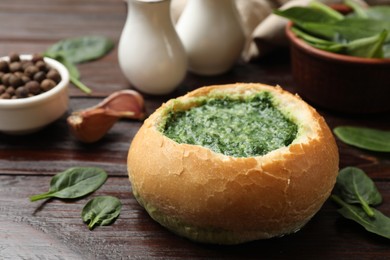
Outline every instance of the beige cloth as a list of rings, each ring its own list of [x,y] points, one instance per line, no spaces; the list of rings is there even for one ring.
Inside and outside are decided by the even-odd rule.
[[[306,6],[311,0],[235,0],[236,4],[242,23],[245,35],[247,40],[241,57],[246,61],[258,58],[281,46],[286,46],[288,42],[285,35],[285,28],[288,20],[279,16],[272,14],[273,9],[278,8],[284,9],[294,6]],[[172,15],[175,22],[178,20],[182,11],[185,7],[187,0],[172,0]],[[343,1],[341,0],[321,0],[324,2],[330,3]],[[358,0],[362,4],[366,3],[362,0]]]

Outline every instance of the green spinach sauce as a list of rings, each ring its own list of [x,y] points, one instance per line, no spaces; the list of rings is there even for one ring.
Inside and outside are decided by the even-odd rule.
[[[262,92],[245,98],[233,96],[229,96],[199,99],[196,106],[184,111],[169,111],[166,119],[160,127],[160,131],[165,135],[178,143],[182,143],[200,145],[208,148],[215,152],[235,157],[246,157],[259,156],[284,146],[288,146],[297,136],[298,126],[284,115],[273,105],[271,95],[267,92]]]

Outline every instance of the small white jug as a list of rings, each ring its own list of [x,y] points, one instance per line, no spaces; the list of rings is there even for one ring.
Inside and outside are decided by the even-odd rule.
[[[206,75],[214,75],[223,73],[229,70],[235,63],[240,56],[245,43],[245,37],[237,9],[233,0],[189,0],[183,11],[176,25],[176,29],[184,45],[187,52],[189,65],[189,70],[197,74]]]
[[[170,6],[171,0],[126,0],[128,5],[128,13],[125,25],[123,29],[119,43],[118,52],[119,65],[123,73],[133,86],[142,92],[149,94],[166,94],[174,90],[182,81],[186,75],[187,67],[187,58],[185,50],[177,34],[170,15]]]

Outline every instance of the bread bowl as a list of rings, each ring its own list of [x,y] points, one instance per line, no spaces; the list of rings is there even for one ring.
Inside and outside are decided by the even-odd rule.
[[[295,232],[304,226],[321,207],[330,194],[335,182],[338,171],[339,156],[335,140],[324,119],[311,107],[297,96],[291,94],[283,89],[262,84],[237,83],[199,88],[181,97],[170,100],[159,108],[146,120],[133,139],[128,154],[128,172],[134,196],[154,220],[177,234],[198,242],[221,244],[237,244],[259,239],[275,237]],[[167,136],[169,125],[180,125],[176,122],[186,111],[209,106],[207,100],[235,100],[239,102],[252,104],[252,98],[260,95],[284,116],[286,120],[296,125],[295,137],[289,143],[259,155],[226,155],[210,146],[199,144],[180,143]],[[240,139],[239,134],[248,131],[239,129],[231,139]],[[201,134],[213,131],[213,127],[207,126]]]

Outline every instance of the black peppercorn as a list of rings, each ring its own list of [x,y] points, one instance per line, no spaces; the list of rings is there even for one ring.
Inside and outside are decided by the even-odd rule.
[[[32,62],[35,63],[39,61],[43,61],[43,56],[41,54],[35,53],[37,54],[34,54],[32,58]]]
[[[12,74],[9,79],[9,84],[10,86],[15,87],[15,88],[20,86],[23,85],[23,81],[22,81],[21,77],[18,76],[14,74]]]
[[[42,71],[37,72],[35,75],[34,73],[33,80],[40,82],[42,82],[46,77],[46,73]]]
[[[6,93],[10,94],[10,96],[13,96],[15,93],[15,88],[11,86],[9,86],[8,88],[7,86]]]
[[[25,60],[21,61],[21,62],[23,70],[24,72],[27,68],[28,67],[34,65],[34,63],[30,60]]]
[[[55,87],[61,80],[61,76],[57,70],[50,67],[45,61],[42,55],[38,54],[33,55],[32,60],[21,60],[19,54],[14,53],[9,56],[10,61],[0,60],[0,99],[9,99],[26,98],[38,95]]]
[[[19,54],[15,53],[11,53],[9,56],[9,58],[11,63],[15,62],[19,62],[20,61],[20,57]]]
[[[38,72],[39,72],[39,70],[36,66],[32,65],[28,66],[24,71],[25,75],[31,78]]]
[[[25,74],[23,72],[19,71],[15,72],[13,74],[21,78],[23,78],[21,77]]]
[[[27,83],[26,84],[25,86],[29,93],[36,95],[40,93],[40,84],[36,81],[31,81]]]
[[[6,86],[9,86],[9,79],[12,74],[11,73],[7,73],[3,75],[2,78],[2,84]]]
[[[42,60],[40,60],[36,62],[35,65],[36,67],[37,65],[37,68],[41,71],[47,72],[47,68],[46,63]]]
[[[22,66],[20,62],[12,62],[9,66],[10,73],[11,72],[18,72],[23,71],[23,70]]]
[[[8,93],[6,92],[2,94],[1,93],[0,99],[10,99],[11,97],[12,96]]]
[[[8,62],[7,62],[3,60],[1,61],[0,62],[0,71],[5,73],[9,71],[9,66]]]
[[[61,77],[57,70],[51,69],[47,74],[47,78],[52,80],[56,82],[57,83],[59,83],[61,81]]]
[[[31,81],[31,79],[27,76],[23,74],[21,77],[22,80],[24,84],[25,84]]]
[[[43,91],[47,91],[51,89],[56,86],[56,84],[53,80],[49,79],[44,79],[46,80],[43,80],[41,84],[41,88]]]
[[[29,93],[27,89],[28,88],[21,86],[23,87],[20,87],[15,90],[15,94],[17,97],[18,98],[23,98],[27,97]]]

